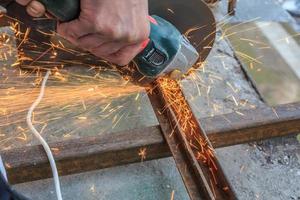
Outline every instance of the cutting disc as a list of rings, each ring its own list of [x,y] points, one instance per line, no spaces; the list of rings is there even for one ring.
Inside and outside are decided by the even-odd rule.
[[[155,14],[169,21],[173,24],[179,29],[181,33],[185,34],[189,31],[191,31],[188,38],[200,54],[199,61],[204,61],[208,55],[214,43],[216,31],[216,24],[214,16],[210,8],[201,0],[149,0],[150,14]]]

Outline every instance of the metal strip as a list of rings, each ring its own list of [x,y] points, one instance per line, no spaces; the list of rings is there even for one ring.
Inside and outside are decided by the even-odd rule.
[[[163,137],[162,131],[160,125],[124,131],[112,134],[102,134],[95,136],[85,137],[63,141],[58,141],[50,144],[51,148],[59,150],[55,153],[55,158],[58,162],[59,169],[62,176],[122,165],[132,163],[140,162],[141,158],[137,153],[142,149],[146,149],[146,157],[143,161],[171,156],[170,150]],[[273,137],[286,136],[300,132],[300,103],[296,103],[277,106],[272,108],[268,107],[262,107],[251,110],[241,110],[238,112],[245,112],[244,117],[236,113],[232,113],[205,118],[198,119],[206,132],[210,141],[215,148],[234,145],[259,140],[268,139]],[[39,144],[34,146],[27,146],[0,151],[4,162],[5,162],[10,183],[14,184],[48,178],[51,176],[47,158]]]
[[[163,132],[163,134],[169,146],[185,185],[190,197],[192,200],[201,199],[236,199],[235,193],[233,191],[213,151],[210,150],[213,148],[209,142],[203,130],[192,113],[192,123],[196,125],[195,129],[198,136],[203,138],[207,141],[206,148],[210,149],[209,153],[211,154],[207,163],[203,163],[196,158],[196,153],[194,149],[191,148],[194,138],[189,137],[183,130],[178,123],[179,119],[178,114],[174,108],[175,107],[170,106],[165,97],[163,88],[158,84],[152,91],[148,91],[149,97]],[[178,95],[184,95],[182,93]],[[178,87],[180,89],[179,84]]]
[[[228,14],[231,15],[235,15],[236,8],[237,0],[227,0],[229,1],[228,4]]]

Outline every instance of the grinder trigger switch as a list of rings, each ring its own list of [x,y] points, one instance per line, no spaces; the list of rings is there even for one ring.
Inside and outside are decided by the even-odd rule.
[[[166,62],[167,58],[167,57],[163,52],[159,51],[160,50],[156,48],[153,43],[151,43],[152,47],[150,48],[152,48],[147,54],[146,56],[145,54],[145,60],[151,65],[156,66],[158,67],[162,65]]]

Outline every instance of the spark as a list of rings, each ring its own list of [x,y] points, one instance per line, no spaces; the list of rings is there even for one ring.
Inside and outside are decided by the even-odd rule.
[[[60,150],[59,148],[52,147],[51,149],[54,154],[57,155],[59,154]]]
[[[69,133],[65,134],[62,136],[65,138],[70,138],[71,136],[71,134]]]
[[[245,114],[239,111],[235,111],[235,113],[239,114],[237,115],[245,116]]]
[[[124,99],[142,91],[142,88],[128,84],[124,81],[120,80],[120,76],[115,76],[113,70],[107,72],[112,74],[110,75],[102,75],[93,77],[75,74],[62,70],[58,71],[57,66],[52,76],[53,80],[51,80],[52,85],[49,86],[49,96],[45,98],[45,102],[40,106],[40,110],[44,113],[48,109],[52,107],[54,111],[59,107],[59,111],[67,111],[72,112],[71,108],[75,108],[78,104],[74,102],[82,102],[84,110],[88,110],[86,104],[90,104],[96,101],[100,104],[105,103],[109,108],[111,102],[118,99]],[[20,72],[18,77],[13,77],[10,79],[18,80],[33,79],[33,81],[29,83],[24,81],[9,81],[9,76],[3,77],[3,83],[8,82],[7,85],[12,84],[17,85],[17,88],[6,89],[5,94],[0,96],[0,106],[1,114],[6,116],[8,118],[16,117],[12,122],[2,123],[0,125],[1,127],[19,123],[22,117],[20,114],[26,110],[28,104],[37,93],[30,87],[39,85],[41,80],[41,75],[40,66],[32,66],[32,71],[23,70],[15,67],[20,65],[22,62],[27,61],[37,62],[46,53],[43,51],[39,52],[38,48],[35,53],[40,54],[37,59],[35,59],[28,57],[22,52],[18,55],[16,61],[9,66],[16,69]],[[17,50],[13,43],[8,45],[8,43],[14,40],[7,34],[0,34],[1,61],[9,61],[8,55],[13,56],[17,53]],[[61,63],[52,62],[51,59],[55,59],[59,55],[57,49],[74,53],[75,52],[65,48],[62,42],[60,40],[58,45],[51,43],[45,45],[49,45],[47,52],[51,52],[51,56],[49,61],[43,61],[43,65],[51,64],[63,65],[65,61]],[[15,22],[11,27],[17,37],[24,43],[30,44],[33,42],[29,36],[30,32],[28,28],[25,34],[19,30],[19,25]],[[62,116],[48,118],[48,121],[53,120],[58,120],[62,118]],[[90,66],[90,69],[97,69],[93,66]],[[125,112],[127,106],[123,106],[124,112]],[[104,108],[101,113],[105,112],[107,108]],[[6,70],[6,68],[2,66],[2,71]],[[36,77],[33,76],[33,72],[36,72]],[[84,119],[80,115],[78,119]],[[125,102],[124,104],[130,104],[130,102]],[[77,64],[85,64],[83,63],[77,62]],[[99,98],[101,97],[105,97],[107,99]],[[122,115],[127,117],[127,114]],[[117,115],[120,113],[114,113]],[[33,45],[32,47],[37,47]],[[91,112],[90,110],[86,112]],[[120,121],[120,119],[115,122]]]
[[[268,44],[267,43],[255,40],[246,38],[240,38],[241,41],[248,41],[248,42],[261,45],[268,46]]]
[[[139,157],[140,155],[141,161],[142,162],[146,159],[147,153],[147,149],[145,148],[140,148],[139,152],[138,153]]]
[[[199,131],[197,122],[195,121],[193,113],[181,90],[179,82],[171,79],[165,78],[160,78],[157,82],[162,91],[162,93],[167,104],[166,106],[171,108],[175,112],[176,120],[177,118],[176,127],[180,128],[190,145],[193,150],[194,155],[199,162],[202,166],[206,166],[208,171],[209,171],[210,177],[211,184],[213,192],[218,184],[218,180],[216,175],[218,168],[215,162],[214,150],[209,146],[211,145],[206,137],[202,136],[198,131]]]
[[[86,105],[84,100],[80,101],[82,102],[83,109],[86,111],[87,110]]]
[[[87,120],[87,117],[82,116],[78,116],[80,117],[77,117],[77,119],[82,120]]]
[[[175,14],[175,12],[171,9],[169,8],[167,9],[170,13]]]
[[[175,190],[172,190],[170,200],[174,200],[175,196]]]
[[[23,132],[21,132],[21,136],[16,137],[16,139],[22,140],[23,141],[27,141],[27,135]]]
[[[245,167],[245,165],[242,165],[240,169],[240,173],[242,173],[244,171]]]
[[[226,83],[234,93],[237,93],[238,91],[238,89],[234,88],[232,84],[230,82],[226,81]]]
[[[243,58],[244,58],[252,62],[253,62],[260,64],[264,64],[256,58],[254,58],[249,55],[248,55],[245,53],[239,51],[235,51],[235,53]]]
[[[90,191],[93,193],[95,193],[95,185],[94,184],[90,187]]]
[[[97,123],[102,120],[107,120],[111,126],[110,128],[115,128],[121,121],[125,121],[130,114],[128,107],[132,104],[137,105],[137,101],[142,98],[141,93],[143,88],[130,84],[128,80],[121,79],[120,75],[117,75],[118,71],[112,66],[108,69],[107,67],[91,65],[77,60],[57,60],[61,52],[73,55],[82,55],[83,53],[69,47],[62,41],[58,40],[58,44],[51,43],[43,44],[48,47],[46,50],[35,45],[33,40],[29,36],[32,29],[22,33],[18,24],[12,24],[12,29],[19,40],[28,45],[32,45],[32,49],[38,56],[34,58],[21,53],[16,56],[16,60],[10,67],[16,69],[23,63],[30,63],[27,67],[33,71],[19,70],[20,74],[16,77],[16,80],[11,81],[1,75],[1,80],[9,82],[7,87],[11,84],[17,86],[15,89],[8,89],[9,94],[4,94],[0,93],[0,110],[8,120],[1,118],[0,128],[18,124],[22,122],[22,114],[28,107],[28,103],[38,94],[34,87],[40,84],[41,79],[42,69],[51,67],[55,67],[47,89],[47,93],[42,103],[36,112],[39,116],[44,115],[49,118],[40,123],[45,125],[49,123],[50,119],[55,120],[55,123],[62,123],[67,116],[71,115],[75,122],[80,121],[80,127],[76,124],[77,128],[84,127],[89,127],[92,122],[92,116],[98,116],[93,120]],[[173,80],[165,79],[160,79],[159,83],[163,90],[168,101],[167,106],[172,107],[176,112],[178,116],[176,125],[180,126],[194,151],[196,157],[200,164],[206,166],[210,171],[210,179],[213,192],[218,181],[216,176],[217,168],[214,158],[214,150],[209,147],[209,143],[206,138],[200,137],[196,130],[197,125],[192,118],[193,114],[190,107],[180,89],[179,83]],[[208,105],[212,106],[216,112],[223,107],[209,99],[210,92],[215,86],[213,82],[224,82],[237,97],[239,90],[235,88],[221,76],[206,69],[209,64],[209,61],[195,63],[195,67],[187,77],[197,87],[197,92],[196,97],[201,95],[201,89],[206,89]],[[0,61],[8,61],[10,56],[16,55],[17,49],[13,46],[11,38],[6,35],[0,35],[0,47],[1,51],[0,56]],[[66,64],[82,66],[86,66],[90,74],[86,75],[74,73],[65,69]],[[252,63],[260,63],[258,58],[253,58],[245,53],[239,52],[240,56],[248,60]],[[186,32],[187,37],[193,37],[193,34],[205,27],[193,27]],[[147,153],[147,148],[141,148],[138,153],[142,161],[146,159]],[[68,130],[61,135],[65,138],[70,138],[76,130]],[[224,63],[224,57],[215,57],[221,61],[224,69],[231,69]],[[13,136],[6,140],[0,140],[1,144],[17,139]],[[208,74],[211,82],[204,81],[203,74]],[[219,39],[226,36],[231,37],[227,29]],[[54,36],[54,33],[47,33],[37,30],[42,34],[49,36]],[[263,45],[256,41],[247,41],[252,44]],[[48,54],[50,54],[49,60],[42,61]],[[175,190],[172,190],[171,199],[174,199]],[[21,135],[20,139],[28,140],[25,135]],[[239,104],[232,94],[232,96],[237,107]],[[82,107],[85,113],[76,113],[77,109],[82,112]],[[23,129],[21,134],[26,134],[27,129]],[[170,137],[174,136],[174,130],[171,131]],[[223,187],[223,191],[230,189],[227,187]],[[209,35],[204,40],[210,39]],[[95,190],[93,185],[91,191]],[[240,40],[247,40],[245,37]],[[140,106],[135,106],[139,110]],[[2,148],[11,146],[7,145]]]
[[[4,164],[7,169],[11,169],[12,168],[11,164],[10,164],[6,162],[4,163],[6,164]]]
[[[272,110],[274,114],[275,114],[278,119],[280,118],[275,108],[273,107],[272,106]]]
[[[139,99],[140,93],[138,93],[135,98],[135,102],[136,101]]]
[[[234,95],[229,96],[232,98],[236,106],[239,106],[239,104]]]

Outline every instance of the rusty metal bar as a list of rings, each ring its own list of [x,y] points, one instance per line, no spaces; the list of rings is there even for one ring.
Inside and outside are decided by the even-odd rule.
[[[178,123],[179,114],[173,106],[169,106],[169,102],[167,100],[163,89],[159,83],[158,83],[154,90],[148,92],[150,100],[160,124],[165,138],[174,158],[187,190],[192,200],[199,199],[236,199],[235,194],[220,165],[215,154],[212,150],[213,148],[208,139],[204,131],[192,113],[191,123],[196,124],[195,130],[199,137],[203,138],[206,142],[205,146],[207,149],[209,154],[212,154],[205,163],[196,158],[196,153],[192,146],[192,142],[193,138],[185,133],[182,128]],[[181,91],[179,95],[184,95]],[[179,85],[176,86],[180,89]]]
[[[228,0],[228,11],[227,11],[229,15],[235,15],[236,6],[237,2],[237,0]],[[213,4],[213,5],[221,0],[204,0],[205,3],[209,4]]]
[[[228,14],[231,15],[235,15],[236,8],[237,0],[228,0]]]
[[[209,4],[213,4],[221,0],[204,0],[205,3]]]
[[[235,144],[239,144],[268,139],[276,137],[282,137],[293,134],[296,134],[300,132],[300,102],[294,103],[280,105],[272,107],[265,106],[256,108],[256,109],[243,110],[223,115],[219,115],[212,117],[200,119],[203,122],[204,128],[208,134],[208,136],[214,147],[220,147],[231,146]]]
[[[126,164],[140,162],[141,159],[138,153],[141,148],[146,149],[147,156],[144,160],[148,160],[171,156],[171,152],[162,135],[162,129],[158,124],[157,126],[147,127],[139,129],[130,130],[112,134],[103,134],[96,136],[85,137],[50,143],[50,147],[57,150],[54,156],[59,169],[60,175],[66,175],[78,173]],[[277,106],[272,108],[266,106],[250,110],[239,110],[239,113],[244,113],[244,116],[234,112],[228,114],[205,118],[197,119],[202,122],[203,127],[206,131],[209,139],[215,148],[234,145],[247,142],[294,134],[300,132],[300,103],[296,103]],[[20,148],[16,148],[0,151],[6,166],[10,182],[14,184],[48,178],[52,176],[48,161],[41,145],[36,145],[32,146],[25,146]]]
[[[198,179],[193,172],[193,164],[190,160],[186,151],[182,145],[178,137],[170,137],[170,135],[174,129],[169,122],[169,119],[165,112],[163,115],[161,112],[163,110],[164,106],[160,100],[161,100],[159,92],[157,89],[148,94],[150,100],[155,112],[161,127],[162,132],[174,159],[177,167],[185,184],[188,193],[191,199],[206,199],[207,196],[211,195],[211,192],[207,184],[203,186],[202,179]],[[178,131],[178,129],[174,131]],[[199,185],[201,186],[199,189]]]

